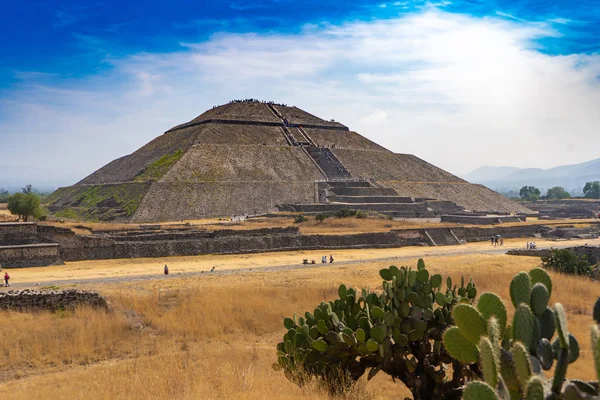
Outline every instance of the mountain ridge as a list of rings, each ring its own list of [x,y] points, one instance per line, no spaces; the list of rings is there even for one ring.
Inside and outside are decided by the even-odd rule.
[[[563,187],[568,191],[581,191],[586,182],[600,180],[600,158],[595,159],[575,164],[561,165],[547,169],[539,168],[522,168],[507,166],[498,167],[490,166],[482,166],[461,177],[469,181],[482,184],[493,190],[517,190],[526,185],[536,186],[542,190],[546,190],[555,186],[559,186]]]

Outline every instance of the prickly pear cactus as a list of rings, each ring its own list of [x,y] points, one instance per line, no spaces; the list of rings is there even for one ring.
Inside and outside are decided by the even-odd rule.
[[[483,381],[473,380],[466,386],[464,398],[501,399],[553,400],[599,399],[598,384],[565,380],[568,364],[577,360],[579,353],[579,345],[575,337],[568,332],[563,306],[557,302],[551,309],[548,304],[552,287],[550,276],[540,267],[527,273],[521,272],[514,277],[510,285],[510,294],[515,310],[511,325],[507,323],[507,311],[501,299],[493,293],[483,293],[476,306],[462,305],[455,307],[452,313],[456,326],[448,329],[444,335],[445,347],[451,356],[465,364],[476,363],[482,372],[481,377]],[[600,376],[600,328],[597,324],[592,331],[592,344],[599,380]],[[553,380],[546,380],[543,370],[549,370],[555,365]],[[594,308],[594,316],[600,313],[600,298]]]
[[[338,290],[339,298],[319,305],[311,312],[307,312],[301,317],[285,318],[284,325],[287,330],[277,348],[278,360],[274,367],[282,370],[289,379],[301,385],[313,376],[325,384],[331,393],[337,393],[347,388],[369,369],[369,379],[380,371],[400,380],[412,391],[414,399],[459,399],[466,378],[475,374],[463,363],[452,360],[442,341],[443,332],[453,324],[452,310],[457,307],[470,307],[477,293],[474,282],[470,281],[465,285],[463,278],[460,286],[453,285],[449,277],[445,282],[440,274],[430,274],[420,259],[416,269],[392,266],[381,270],[380,275],[383,280],[381,291],[376,293],[366,289],[358,290],[341,285]]]

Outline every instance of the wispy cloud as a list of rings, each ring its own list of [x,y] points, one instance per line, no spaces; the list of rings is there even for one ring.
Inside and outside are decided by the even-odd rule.
[[[29,154],[45,166],[63,166],[76,180],[115,158],[132,151],[174,125],[192,119],[206,109],[234,98],[261,98],[291,103],[327,119],[333,118],[397,152],[412,153],[457,173],[485,164],[547,167],[597,158],[600,93],[600,55],[551,56],[536,51],[536,39],[558,35],[552,23],[524,22],[497,17],[478,18],[429,9],[394,19],[308,27],[299,34],[218,34],[201,43],[183,43],[182,50],[168,53],[143,53],[111,60],[111,70],[80,81],[38,79],[34,76],[25,77],[18,90],[1,99],[0,130],[3,142],[3,158],[23,164],[22,143],[26,139]]]

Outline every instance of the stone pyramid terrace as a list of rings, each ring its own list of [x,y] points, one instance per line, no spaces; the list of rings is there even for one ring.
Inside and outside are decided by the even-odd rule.
[[[413,217],[427,217],[464,210],[495,213],[531,213],[528,209],[482,186],[469,183],[412,155],[394,153],[371,141],[338,122],[324,120],[295,107],[250,99],[232,102],[209,110],[187,123],[174,127],[133,153],[115,160],[74,185],[58,189],[49,199],[49,210],[57,217],[89,220],[147,222],[196,219],[247,214],[253,215],[276,211],[325,212],[346,208],[378,211],[396,216]]]

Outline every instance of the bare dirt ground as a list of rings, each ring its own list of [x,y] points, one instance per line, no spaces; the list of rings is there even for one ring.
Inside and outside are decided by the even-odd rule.
[[[22,269],[11,269],[13,289],[19,288],[54,285],[60,286],[69,285],[112,283],[146,280],[167,279],[178,277],[200,277],[212,275],[262,271],[271,272],[301,268],[322,268],[321,257],[331,253],[324,251],[301,251],[230,255],[211,255],[168,257],[159,259],[147,258],[67,262],[65,265]],[[439,256],[451,256],[473,254],[502,254],[511,249],[524,248],[528,239],[506,239],[503,246],[492,247],[489,242],[470,243],[465,245],[436,247],[410,247],[382,249],[337,250],[333,252],[335,266],[346,266],[373,261],[381,261],[390,262],[418,257]],[[588,244],[593,245],[600,245],[600,239],[586,240],[582,239],[558,242],[546,240],[536,240],[539,249],[552,247],[557,248]],[[170,274],[167,278],[163,274],[163,268],[166,263],[169,267]],[[304,259],[315,260],[315,265],[302,265]],[[210,272],[214,266],[216,271]]]

